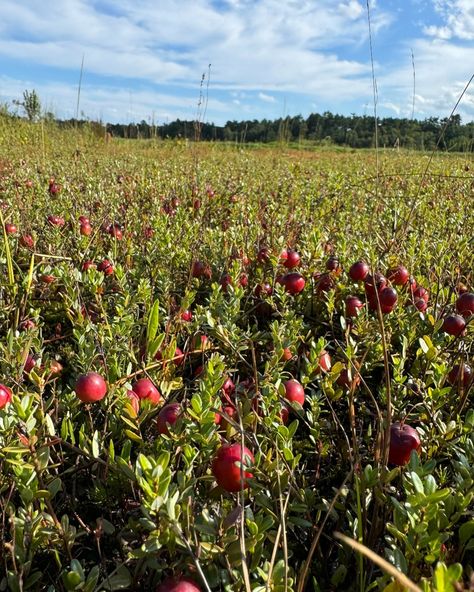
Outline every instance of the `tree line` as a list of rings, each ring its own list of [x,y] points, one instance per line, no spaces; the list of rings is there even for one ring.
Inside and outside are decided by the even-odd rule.
[[[315,113],[311,114],[305,119],[300,115],[270,120],[227,121],[224,126],[198,121],[177,120],[159,125],[143,120],[139,123],[115,124],[88,121],[84,119],[57,120],[52,113],[42,114],[39,96],[33,91],[24,91],[22,101],[13,101],[14,105],[22,107],[27,118],[34,122],[42,117],[50,121],[55,121],[62,127],[92,125],[96,133],[110,134],[116,137],[134,139],[181,139],[193,141],[224,141],[238,144],[251,143],[269,143],[334,145],[355,148],[374,148],[377,142],[381,148],[399,147],[411,149],[430,150],[438,148],[442,150],[469,152],[474,151],[474,121],[463,124],[460,115],[455,115],[450,118],[429,117],[423,120],[387,117],[378,119],[376,127],[373,116],[353,114],[349,116],[334,114],[328,111],[321,114]],[[9,113],[7,107],[3,105],[2,113],[14,117],[18,115]]]
[[[346,116],[325,112],[321,114],[311,114],[305,119],[301,115],[270,120],[229,121],[223,126],[193,121],[178,120],[157,126],[143,121],[137,124],[107,124],[107,130],[117,137],[130,138],[180,138],[188,140],[219,141],[233,142],[238,144],[249,143],[273,143],[278,142],[303,144],[308,142],[325,145],[345,146],[355,148],[374,148],[376,143],[374,117],[354,115]],[[400,147],[412,149],[431,150],[437,147],[441,150],[466,151],[474,151],[474,122],[463,124],[459,115],[454,115],[451,119],[432,117],[422,120],[399,118],[382,118],[377,121],[377,140],[380,147]]]

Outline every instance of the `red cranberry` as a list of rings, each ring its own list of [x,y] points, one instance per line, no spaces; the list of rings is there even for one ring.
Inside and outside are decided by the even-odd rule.
[[[369,268],[368,264],[363,261],[358,261],[351,266],[349,270],[349,274],[350,278],[354,281],[364,281],[369,272]]]

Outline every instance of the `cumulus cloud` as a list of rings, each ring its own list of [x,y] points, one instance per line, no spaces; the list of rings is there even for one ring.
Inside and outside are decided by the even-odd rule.
[[[427,33],[445,39],[452,37],[470,41],[474,40],[474,4],[472,0],[435,0],[434,5],[436,10],[445,22],[445,25],[441,27],[434,27],[432,26],[427,28]]]
[[[262,92],[261,91],[258,95],[258,98],[262,101],[269,103],[275,103],[276,101],[275,97],[264,93]]]
[[[280,116],[277,105],[298,105],[297,112],[313,110],[315,105],[335,111],[341,106],[363,104],[371,99],[371,71],[368,53],[363,49],[369,40],[365,0],[179,0],[42,0],[2,0],[0,27],[0,63],[28,64],[29,79],[14,76],[12,68],[3,70],[11,75],[0,78],[0,100],[19,98],[24,88],[36,88],[45,103],[54,105],[58,113],[71,116],[75,108],[77,84],[60,82],[63,73],[70,80],[77,80],[83,53],[86,60],[80,108],[90,116],[116,121],[148,119],[153,112],[157,118],[194,118],[202,75],[212,63],[207,117],[211,121],[222,122],[246,114],[253,117]],[[378,35],[404,16],[371,0],[371,21],[375,44],[376,71],[381,107],[399,114],[411,113],[412,97],[410,48],[414,47],[417,70],[417,93],[424,99],[426,109],[445,108],[466,77],[466,70],[472,62],[472,50],[462,44],[474,37],[473,0],[434,0],[438,20],[419,24],[420,38],[402,41],[389,49],[398,57],[378,63],[377,43]],[[47,79],[32,75],[35,67],[48,75]],[[468,96],[462,107],[470,113]]]
[[[2,0],[2,19],[0,23],[0,56],[77,71],[84,52],[87,71],[94,74],[146,80],[150,83],[195,86],[207,64],[212,63],[213,84],[220,88],[237,89],[300,91],[303,86],[308,92],[323,91],[330,81],[334,88],[345,85],[353,77],[363,78],[368,72],[367,63],[341,58],[336,47],[362,42],[367,36],[367,26],[360,1],[352,0],[337,4],[330,0],[303,0],[283,2],[276,0],[214,2],[210,0],[180,0],[179,4],[174,0],[81,0],[44,1],[40,3],[35,0]],[[390,19],[387,13],[380,11],[374,17],[374,32],[387,25]]]
[[[434,37],[445,40],[452,38],[452,32],[450,28],[446,26],[440,27],[433,25],[423,27],[424,32],[429,36]]]
[[[448,116],[459,98],[464,87],[473,73],[472,68],[472,47],[454,43],[446,40],[420,38],[411,45],[415,56],[416,75],[415,115],[422,116],[429,115]],[[411,63],[408,57],[410,48],[406,47],[407,58],[404,64],[394,68],[379,77],[378,86],[381,102],[389,101],[399,106],[401,115],[408,117],[411,113],[413,97],[412,70]],[[474,116],[474,89],[470,88],[463,98],[457,110],[464,120],[472,120]]]
[[[339,4],[339,10],[349,18],[352,19],[356,19],[360,17],[360,16],[364,14],[364,8],[361,3],[356,0],[350,0],[348,3]]]

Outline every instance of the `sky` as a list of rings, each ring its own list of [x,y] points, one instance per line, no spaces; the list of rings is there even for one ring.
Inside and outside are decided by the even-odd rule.
[[[160,124],[178,119],[196,119],[221,125],[230,120],[274,119],[290,115],[330,112],[342,114],[373,115],[374,105],[367,0],[0,0],[0,101],[14,110],[13,99],[21,100],[24,89],[36,89],[44,109],[63,119],[76,116],[81,64],[84,60],[78,116],[105,122],[146,122]],[[376,81],[377,109],[381,117],[412,117],[423,119],[430,116],[447,117],[474,71],[474,0],[369,0],[373,61]],[[457,110],[464,122],[474,120],[474,82]]]

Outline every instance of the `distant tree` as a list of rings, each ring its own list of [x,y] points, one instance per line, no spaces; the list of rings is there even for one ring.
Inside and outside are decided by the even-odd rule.
[[[23,93],[23,101],[14,100],[14,104],[23,107],[27,116],[30,121],[35,121],[40,118],[41,112],[41,103],[39,98],[34,88],[31,92],[26,89]]]

